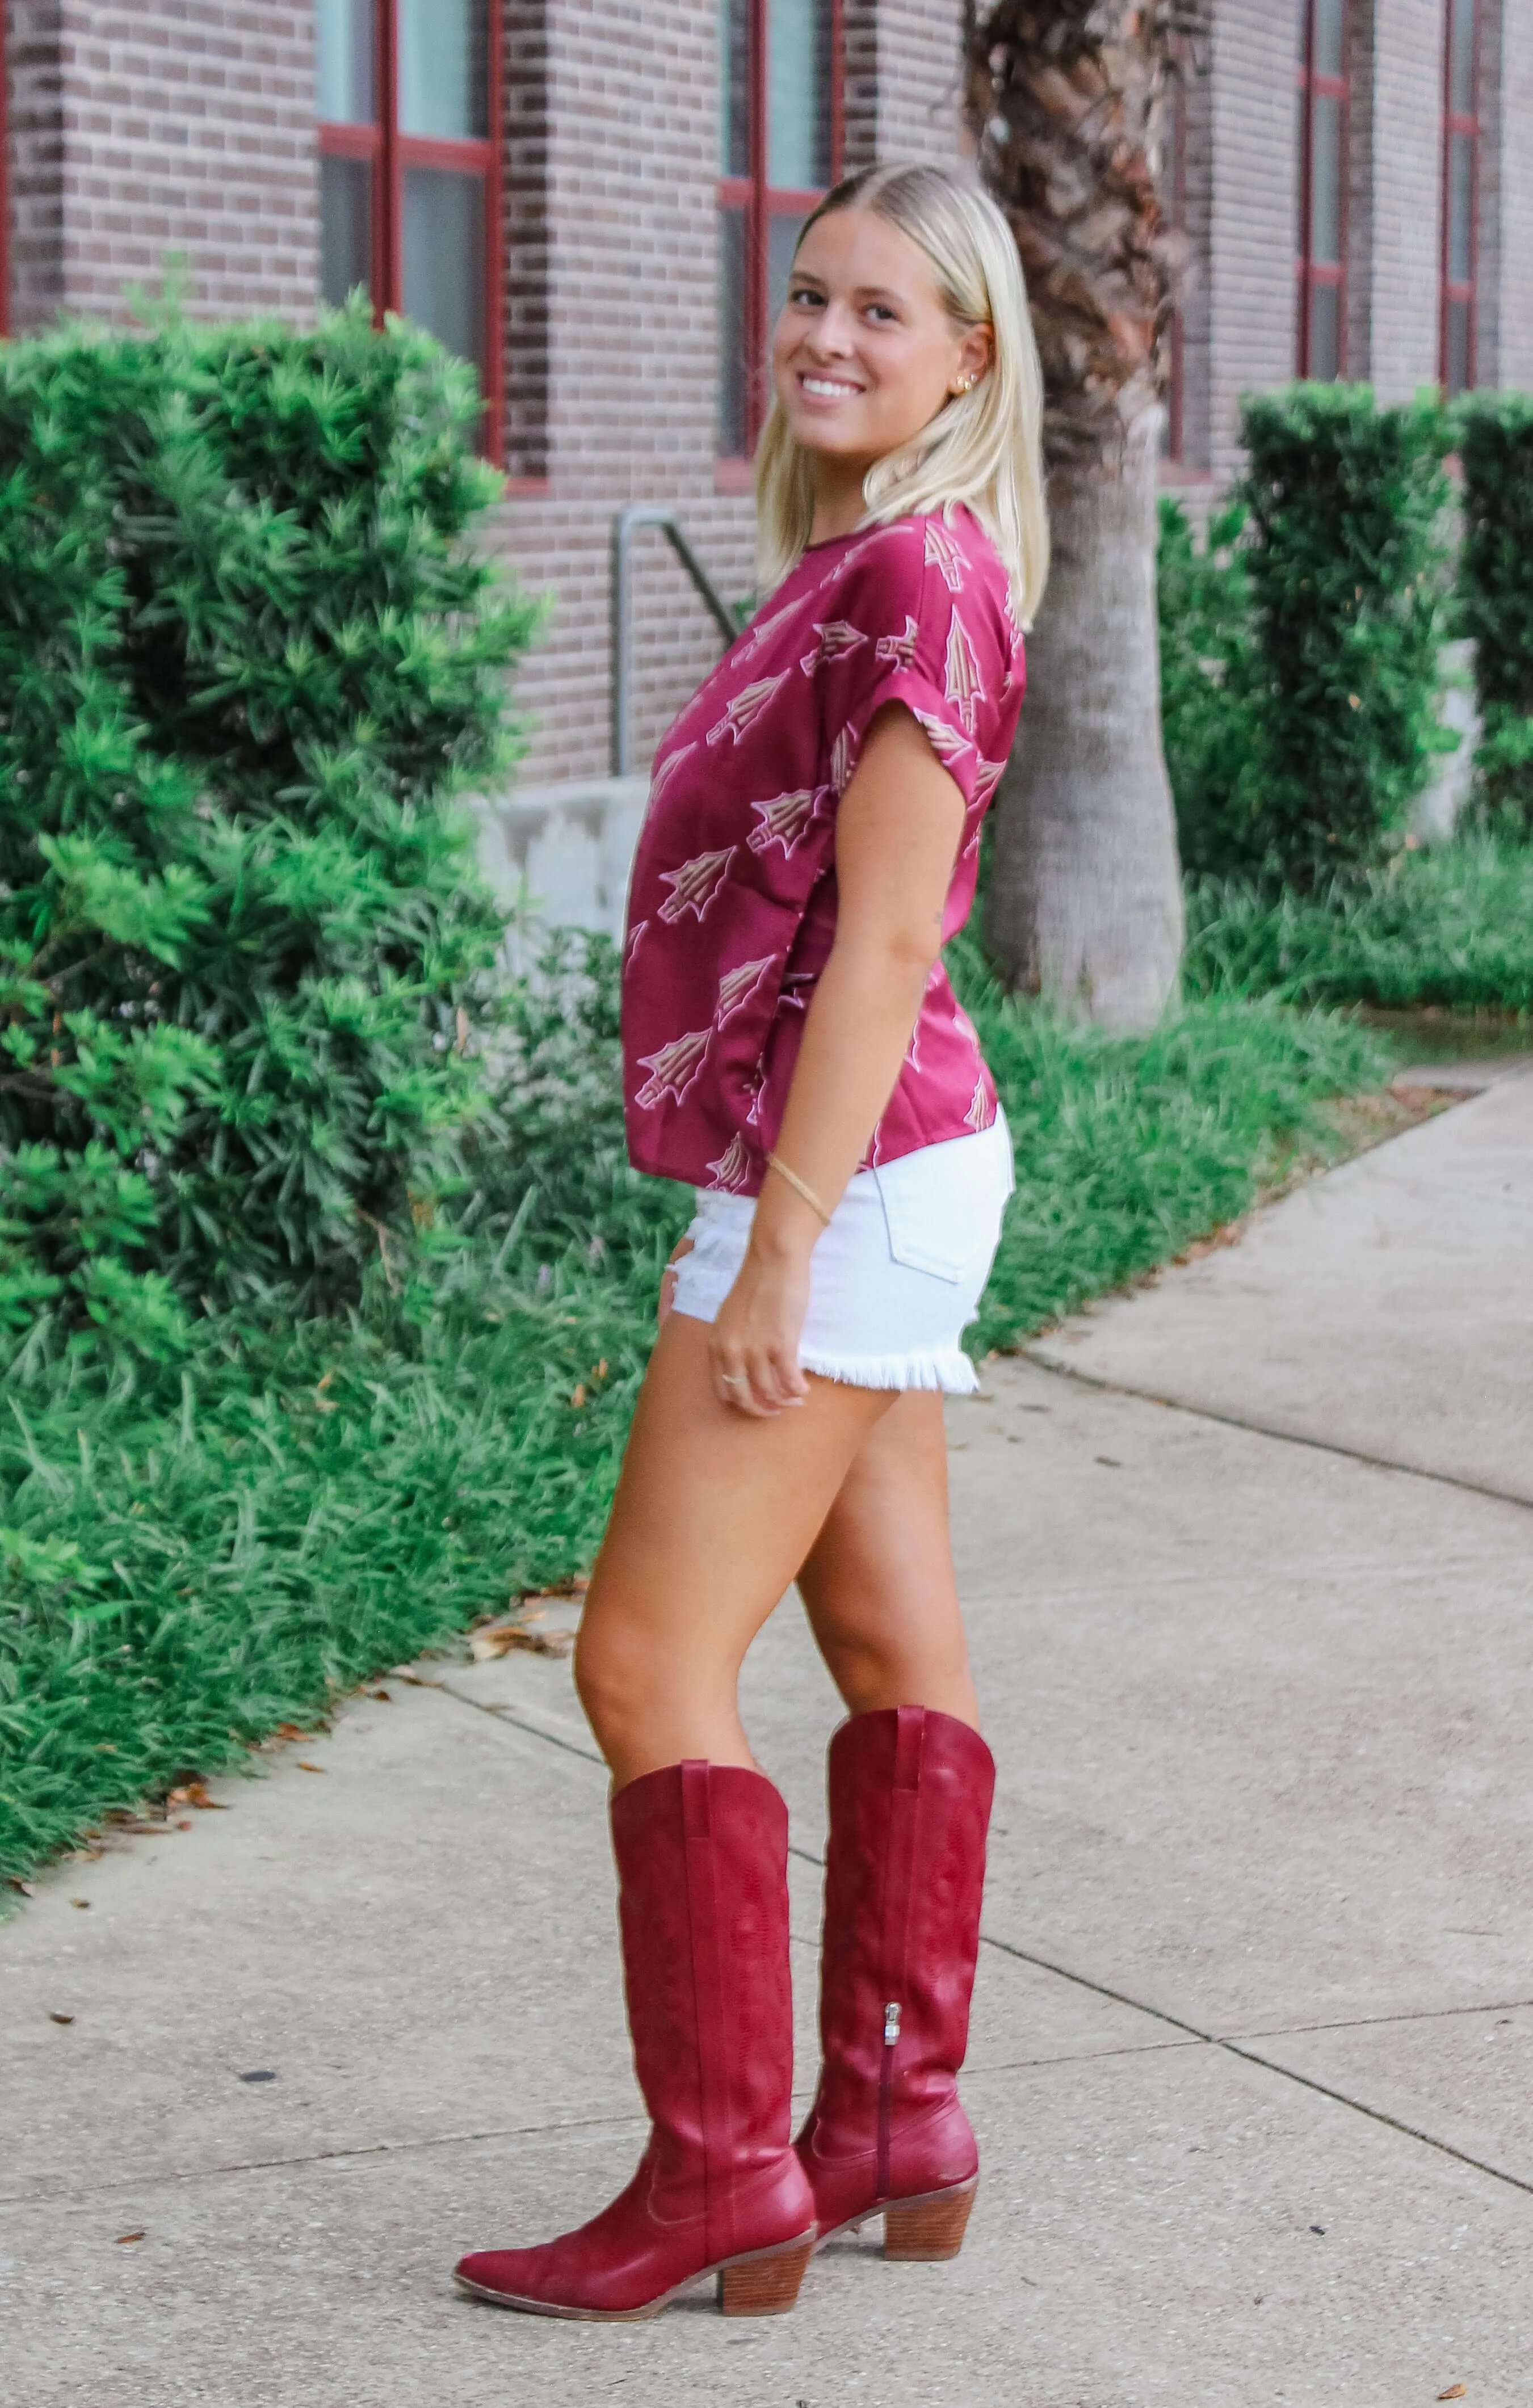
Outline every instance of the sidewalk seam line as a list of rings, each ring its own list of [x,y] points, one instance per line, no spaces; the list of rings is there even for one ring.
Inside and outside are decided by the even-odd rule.
[[[1149,2004],[1040,1956],[982,1931],[981,1943],[1161,2022],[1210,2047],[1219,2049],[1310,2091],[1403,2135],[1499,2183],[1533,2197],[1533,2180],[1523,2179],[1431,2135],[1427,2131],[1267,2057],[1236,2041],[1204,2029],[1164,2010]],[[588,1762],[601,1763],[594,1753],[523,1721],[506,1708],[483,1705],[443,1684],[443,1693],[460,1702]],[[823,1870],[823,1857],[790,1842],[788,1853]],[[1448,1485],[1462,1485],[1434,1474],[1422,1474]],[[1102,1389],[1110,1383],[1089,1380],[1083,1383]],[[1292,1442],[1321,1447],[1323,1442],[1302,1440]],[[1381,1464],[1378,1468],[1400,1470],[1406,1468]],[[1170,1409],[1195,1412],[1197,1409],[1174,1407]],[[1080,1376],[1066,1372],[1063,1377]]]
[[[983,1933],[985,1943],[1161,2021],[1217,2049],[1261,2068],[1413,2140],[1506,2186],[1533,2197],[1533,2180],[1523,2178],[1438,2138],[1427,2131],[1317,2079],[1288,2067],[1235,2040],[1199,2028],[1165,2010],[1147,2005],[1088,1977],[1074,1974],[1061,1965]]]
[[[1089,1372],[1075,1366],[1054,1362],[1025,1345],[1007,1359],[1025,1362],[1033,1369],[1101,1394],[1114,1395],[1147,1402],[1168,1411],[1284,1444],[1300,1447],[1410,1479],[1425,1481],[1469,1496],[1480,1496],[1533,1513],[1533,1499],[1482,1483],[1401,1462],[1337,1441],[1283,1429],[1207,1406],[1192,1404],[1163,1394]]]

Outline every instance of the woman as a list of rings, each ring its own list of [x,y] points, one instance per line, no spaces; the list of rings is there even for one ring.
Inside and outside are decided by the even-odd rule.
[[[972,905],[981,825],[1021,708],[1022,637],[1047,570],[1039,461],[1040,379],[1014,241],[991,202],[937,168],[873,170],[836,187],[804,226],[774,346],[774,401],[757,465],[763,608],[661,742],[630,891],[623,995],[629,1142],[637,1168],[697,1185],[700,1209],[666,1275],[659,1330],[579,1635],[576,1684],[615,1780],[612,1816],[630,2029],[652,2135],[629,2187],[589,2226],[542,2246],[466,2258],[459,2283],[498,2303],[573,2317],[641,2317],[715,2272],[726,2314],[790,2308],[816,2241],[881,2213],[887,2256],[945,2258],[960,2247],[978,2166],[955,2085],[965,2045],[993,1764],[980,1736],[948,1544],[942,1397],[976,1384],[959,1333],[978,1307],[1013,1173],[993,1084],[937,956]],[[793,2145],[785,1804],[753,1760],[737,1712],[737,1673],[753,1637],[794,1579],[849,1714],[832,1742],[819,2093]]]

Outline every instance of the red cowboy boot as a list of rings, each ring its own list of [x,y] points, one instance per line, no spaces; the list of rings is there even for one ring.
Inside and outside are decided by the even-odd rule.
[[[564,2317],[635,2321],[654,2315],[680,2292],[716,2274],[723,2313],[737,2315],[783,2313],[793,2306],[814,2241],[814,2200],[790,2144],[791,2019],[787,1881],[787,1810],[777,1790],[758,1771],[690,1761],[641,1777],[618,1792],[611,1805],[627,1994],[637,2075],[652,2121],[648,2144],[629,2187],[590,2224],[538,2247],[468,2255],[455,2271],[461,2287],[503,2306]]]
[[[829,1761],[830,1814],[820,2013],[823,2068],[816,2101],[795,2144],[816,2197],[819,2240],[883,2214],[887,2258],[943,2259],[959,2252],[977,2182],[978,2152],[955,2084],[965,2051],[976,1957],[986,1838],[996,1773],[990,1750],[973,1728],[942,1712],[903,1707],[854,1715],[832,1737]]]

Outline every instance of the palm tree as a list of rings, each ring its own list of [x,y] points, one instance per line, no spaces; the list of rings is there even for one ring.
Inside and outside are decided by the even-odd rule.
[[[1177,42],[1205,0],[967,0],[967,106],[985,180],[1010,218],[1026,274],[1044,367],[1053,575],[1030,646],[1029,691],[1021,735],[1000,797],[986,923],[989,946],[1009,983],[1055,996],[1110,1026],[1149,1026],[1175,991],[1184,925],[1174,816],[1161,738],[1155,565],[1163,342],[1172,309],[1177,242],[1164,223],[1157,176],[1162,112]]]

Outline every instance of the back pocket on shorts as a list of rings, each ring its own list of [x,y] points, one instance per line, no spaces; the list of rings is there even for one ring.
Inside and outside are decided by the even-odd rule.
[[[893,1261],[957,1284],[988,1251],[993,1251],[1005,1205],[1015,1184],[1009,1135],[1003,1118],[978,1136],[944,1141],[874,1168]]]

